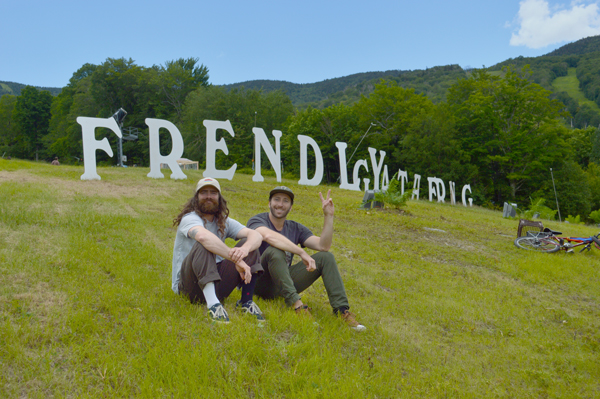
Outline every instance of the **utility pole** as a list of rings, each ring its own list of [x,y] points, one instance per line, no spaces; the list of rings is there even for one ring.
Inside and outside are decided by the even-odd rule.
[[[118,154],[119,158],[118,161],[118,165],[119,167],[123,167],[123,162],[122,141],[123,131],[122,127],[123,125],[123,121],[127,113],[123,108],[120,108],[119,110],[114,113],[112,117],[114,118],[118,125],[121,133],[121,137],[119,137],[118,144]]]
[[[553,185],[555,196],[558,213],[559,218],[559,222],[562,222],[560,212],[557,196],[554,180],[552,169],[553,168],[550,168]]]
[[[256,144],[252,143],[253,148],[252,165],[252,169],[254,172],[255,168],[255,145]],[[254,127],[256,127],[257,110],[256,112],[255,110],[255,120]],[[252,135],[251,138],[253,137]]]

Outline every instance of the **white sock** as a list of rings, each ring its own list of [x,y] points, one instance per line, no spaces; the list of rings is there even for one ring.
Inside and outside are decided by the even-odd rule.
[[[203,291],[207,306],[209,308],[214,305],[220,302],[216,296],[215,287],[213,282],[209,282],[204,286]]]

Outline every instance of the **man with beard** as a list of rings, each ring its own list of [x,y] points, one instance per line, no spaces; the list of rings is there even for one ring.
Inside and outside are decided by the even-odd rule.
[[[317,237],[306,226],[291,220],[287,220],[287,216],[291,209],[294,201],[294,192],[285,186],[279,186],[270,191],[269,204],[269,212],[254,216],[248,222],[248,227],[262,234],[263,243],[260,247],[261,261],[264,271],[256,286],[256,294],[266,299],[282,296],[287,305],[295,309],[296,313],[310,316],[310,309],[303,303],[299,294],[313,284],[321,276],[333,311],[341,317],[348,326],[357,331],[362,331],[367,328],[356,321],[355,317],[349,310],[348,300],[340,273],[334,257],[329,251],[333,237],[334,204],[329,189],[326,199],[319,193],[324,214],[324,223],[321,236]],[[319,251],[310,257],[306,252],[304,246]],[[292,265],[293,254],[299,255],[302,261]]]
[[[229,211],[226,201],[221,194],[220,186],[217,180],[210,178],[203,178],[198,182],[194,196],[187,202],[172,224],[178,227],[174,246],[172,268],[172,288],[175,293],[187,295],[192,303],[198,302],[206,303],[211,319],[216,322],[229,323],[229,317],[221,302],[238,286],[242,285],[242,298],[235,304],[245,313],[254,316],[260,322],[265,320],[262,313],[253,300],[253,293],[257,278],[263,271],[257,249],[262,241],[261,235],[228,217]],[[241,240],[234,248],[229,248],[224,242],[226,238]]]

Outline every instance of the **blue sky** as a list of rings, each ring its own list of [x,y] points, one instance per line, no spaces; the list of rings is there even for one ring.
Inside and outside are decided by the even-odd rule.
[[[450,64],[473,67],[490,66],[513,57],[543,55],[569,42],[600,33],[600,7],[593,1],[563,2],[548,0],[469,1],[465,0],[373,1],[225,1],[116,1],[88,2],[84,1],[0,0],[0,7],[0,80],[49,87],[63,87],[75,71],[86,63],[100,64],[108,58],[130,57],[139,65],[148,67],[182,57],[195,57],[209,69],[210,83],[225,84],[258,79],[284,80],[296,83],[311,83],[361,72],[392,70],[411,70]]]

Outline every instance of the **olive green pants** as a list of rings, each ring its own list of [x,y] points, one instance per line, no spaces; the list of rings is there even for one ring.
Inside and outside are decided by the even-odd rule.
[[[271,246],[261,254],[261,262],[264,272],[257,282],[255,289],[255,294],[265,299],[272,299],[279,296],[284,298],[287,305],[291,306],[301,298],[299,294],[312,285],[318,278],[322,277],[330,304],[334,310],[344,306],[349,308],[348,301],[343,282],[334,256],[329,252],[319,252],[311,256],[316,262],[316,270],[312,272],[307,272],[305,264],[301,261],[288,267],[285,252]]]

